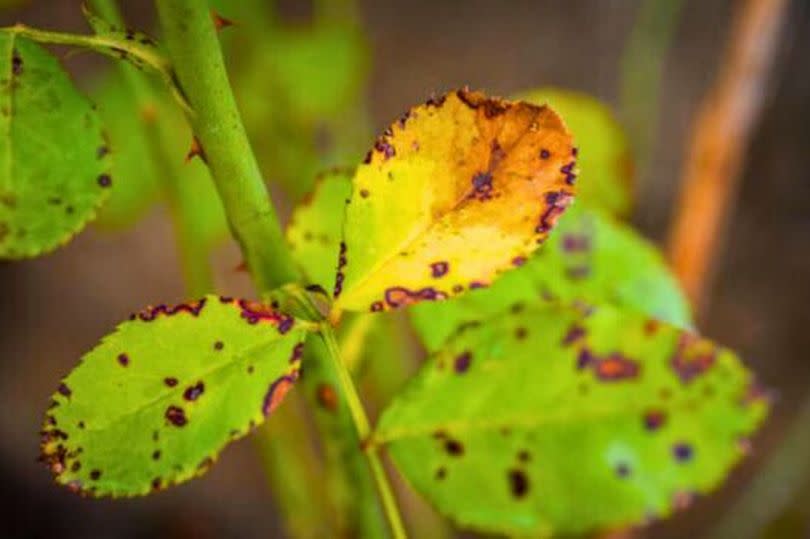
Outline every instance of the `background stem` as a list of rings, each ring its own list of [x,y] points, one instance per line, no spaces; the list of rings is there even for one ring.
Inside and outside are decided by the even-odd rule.
[[[359,439],[363,442],[367,441],[371,433],[370,424],[359,396],[349,373],[342,361],[339,348],[331,326],[324,324],[320,334],[328,351],[330,359],[338,376],[343,395],[347,402]],[[403,539],[407,537],[398,506],[383,465],[375,447],[371,446],[365,450],[365,454],[380,495],[383,507],[390,526],[392,534],[395,539]]]
[[[681,192],[670,234],[668,250],[671,263],[698,315],[704,299],[713,260],[721,245],[720,236],[733,202],[746,148],[761,109],[787,5],[787,0],[748,0],[739,6],[732,30],[730,45],[720,62],[721,71],[715,83],[703,100],[693,127],[693,133],[684,166]]]

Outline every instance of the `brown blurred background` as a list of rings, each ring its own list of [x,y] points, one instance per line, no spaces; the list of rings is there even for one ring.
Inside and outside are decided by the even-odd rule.
[[[79,357],[128,313],[150,302],[180,300],[183,294],[170,225],[164,211],[158,208],[129,232],[112,234],[89,229],[69,245],[41,259],[16,263],[0,262],[0,411],[0,537],[267,537],[279,534],[254,447],[243,441],[228,449],[207,477],[150,498],[111,502],[80,499],[52,485],[49,473],[36,462],[39,424],[50,392]],[[699,535],[718,518],[757,472],[757,465],[778,444],[798,404],[810,388],[810,332],[805,327],[810,288],[810,3],[796,0],[791,4],[769,93],[747,155],[738,200],[730,222],[701,330],[706,334],[740,351],[764,382],[778,394],[773,417],[755,442],[755,452],[719,493],[666,523],[657,524],[643,532],[647,537],[678,538]],[[430,94],[467,84],[503,96],[528,87],[552,85],[588,92],[618,107],[620,100],[620,59],[641,4],[634,0],[507,1],[413,0],[377,2],[361,1],[361,18],[372,45],[372,68],[368,99],[376,130]],[[714,75],[727,38],[734,0],[685,0],[665,58],[657,123],[648,166],[637,182],[636,224],[653,239],[665,238],[693,113]],[[39,0],[2,15],[2,25],[17,22],[71,31],[86,31],[77,1]],[[230,245],[217,252],[218,280],[224,288],[245,287],[244,278],[231,271],[240,259]],[[150,1],[122,2],[134,22],[148,27],[154,18]],[[63,59],[67,68],[81,74],[105,63],[80,54]],[[307,17],[301,2],[281,2],[289,17]]]

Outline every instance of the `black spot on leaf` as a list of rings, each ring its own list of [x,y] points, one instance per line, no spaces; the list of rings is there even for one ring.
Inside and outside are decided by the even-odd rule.
[[[522,498],[526,496],[529,490],[529,478],[523,470],[513,469],[508,472],[507,477],[510,491],[513,497],[518,498]]]

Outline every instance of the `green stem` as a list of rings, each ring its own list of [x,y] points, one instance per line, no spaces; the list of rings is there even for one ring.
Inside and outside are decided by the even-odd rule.
[[[42,43],[73,46],[92,50],[119,59],[126,59],[140,66],[147,66],[161,73],[170,74],[169,62],[153,44],[141,43],[135,40],[127,40],[123,36],[113,35],[79,34],[51,31],[33,28],[23,24],[19,23],[14,26],[3,28],[3,31],[12,33]]]
[[[362,441],[368,440],[371,434],[370,423],[351,377],[342,361],[338,344],[331,326],[324,324],[320,334],[327,348],[329,357],[338,376],[342,391],[350,411],[358,437]],[[403,539],[407,537],[398,506],[383,465],[375,447],[368,447],[365,451],[367,460],[378,489],[386,516],[390,525],[392,534],[395,539]]]
[[[122,62],[116,62],[125,86],[143,119],[141,133],[147,143],[148,150],[161,173],[162,185],[170,208],[187,297],[199,297],[213,290],[213,281],[208,248],[199,242],[190,217],[192,200],[182,196],[178,182],[182,180],[181,161],[168,153],[173,144],[162,117],[147,119],[149,115],[154,116],[161,101],[149,81],[132,65]],[[92,7],[105,21],[121,29],[125,24],[115,0],[91,0]]]
[[[188,118],[204,152],[227,216],[232,233],[242,248],[246,262],[260,292],[264,293],[296,279],[298,275],[297,269],[287,250],[277,216],[248,140],[231,90],[217,36],[206,3],[195,0],[156,0],[157,9],[170,59],[180,86],[192,109]]]

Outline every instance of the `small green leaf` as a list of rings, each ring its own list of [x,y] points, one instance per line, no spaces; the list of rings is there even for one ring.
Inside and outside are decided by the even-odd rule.
[[[580,171],[577,200],[593,208],[599,208],[618,216],[627,216],[630,212],[633,199],[633,162],[626,135],[609,108],[595,98],[579,92],[553,88],[544,88],[520,93],[515,98],[539,105],[547,104],[559,113],[574,136],[578,151],[578,164]]]
[[[199,301],[171,307],[162,304],[133,315],[83,358],[82,362],[59,386],[45,420],[42,441],[42,460],[48,465],[58,481],[72,490],[94,496],[139,496],[204,474],[228,442],[243,436],[277,406],[298,378],[302,343],[309,329],[308,324],[254,302],[209,296]]]
[[[514,304],[529,301],[538,296],[553,297],[568,301],[583,300],[589,303],[609,303],[632,309],[685,328],[692,324],[688,303],[675,278],[670,272],[655,246],[627,226],[599,212],[584,210],[577,203],[560,219],[555,232],[548,241],[524,266],[501,277],[489,289],[477,290],[446,302],[419,304],[410,311],[411,318],[421,338],[429,350],[436,350],[456,328],[464,323],[482,319],[506,310]]]
[[[382,415],[373,443],[387,444],[397,466],[413,486],[460,526],[512,535],[576,534],[664,517],[685,502],[716,487],[745,452],[748,438],[765,416],[768,405],[735,355],[711,342],[666,324],[604,306],[589,313],[548,303],[527,307],[522,312],[505,314],[461,332],[430,360]]]
[[[306,276],[310,284],[316,284],[329,291],[334,285],[335,275],[344,218],[344,208],[351,194],[353,170],[347,169],[335,169],[319,175],[314,191],[295,209],[286,231],[286,237],[294,258]]]
[[[572,198],[575,160],[572,139],[558,115],[548,108],[490,98],[478,92],[459,90],[434,99],[412,109],[387,129],[354,174],[352,200],[346,210],[344,242],[335,290],[335,313],[345,310],[377,311],[405,306],[419,301],[444,299],[490,283],[498,275],[529,255],[543,241]]]
[[[0,70],[5,74],[0,87],[0,228],[0,258],[25,258],[48,252],[63,244],[90,221],[105,198],[113,180],[109,173],[110,165],[100,119],[89,102],[78,93],[56,59],[39,46],[12,33],[0,32]]]

